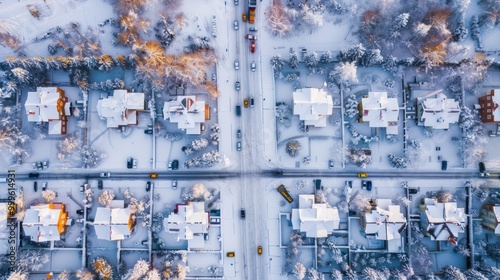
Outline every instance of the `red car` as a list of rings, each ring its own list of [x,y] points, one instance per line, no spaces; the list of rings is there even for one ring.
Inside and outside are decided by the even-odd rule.
[[[255,41],[252,41],[250,44],[250,49],[251,53],[254,53],[256,48],[256,44]]]

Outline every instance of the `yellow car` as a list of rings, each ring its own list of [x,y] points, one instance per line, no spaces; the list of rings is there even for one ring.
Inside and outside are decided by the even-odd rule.
[[[364,173],[359,173],[356,175],[360,178],[364,178],[368,177],[368,173],[362,172]]]
[[[158,174],[156,173],[150,173],[149,176],[150,178],[154,178],[153,179],[158,177]]]
[[[244,12],[242,14],[242,21],[245,22],[247,21],[247,14],[248,13]]]
[[[262,246],[258,246],[257,251],[258,255],[262,255]]]
[[[247,108],[248,108],[249,104],[249,102],[248,98],[245,98],[244,101],[244,107]]]
[[[227,252],[226,256],[227,254],[227,257],[234,257],[235,255],[235,253],[233,252]]]

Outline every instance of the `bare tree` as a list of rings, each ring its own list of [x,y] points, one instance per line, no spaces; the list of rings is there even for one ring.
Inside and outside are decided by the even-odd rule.
[[[285,11],[281,1],[274,1],[272,5],[270,5],[266,13],[267,23],[266,28],[275,36],[283,37],[289,35],[292,30],[292,25],[289,17]]]
[[[305,267],[302,263],[299,263],[297,262],[294,267],[294,274],[297,278],[299,280],[303,280],[305,278],[307,269]]]

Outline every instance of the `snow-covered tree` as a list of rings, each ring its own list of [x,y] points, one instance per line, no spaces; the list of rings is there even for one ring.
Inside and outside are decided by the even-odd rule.
[[[211,167],[222,162],[223,158],[219,153],[218,151],[213,151],[205,153],[201,156],[190,159],[184,163],[185,168],[198,167]]]
[[[335,66],[334,70],[330,71],[329,75],[329,79],[332,81],[336,81],[340,83],[346,83],[357,82],[357,68],[355,62],[341,62],[336,66]]]
[[[467,277],[457,268],[453,266],[448,265],[443,268],[442,271],[444,275],[444,279],[449,280],[467,280]]]
[[[327,203],[327,198],[326,193],[322,190],[318,190],[315,195],[315,202],[318,203]]]
[[[354,94],[350,94],[347,98],[344,104],[344,109],[345,107],[344,113],[346,117],[352,118],[356,116],[359,113],[358,108],[358,103]]]
[[[292,30],[293,26],[291,22],[289,17],[285,11],[284,7],[280,1],[274,1],[272,5],[269,6],[266,13],[265,13],[267,21],[266,28],[275,36],[283,37],[289,35]]]
[[[295,50],[291,50],[289,55],[288,64],[292,69],[298,68],[299,62],[298,56]]]
[[[133,268],[128,271],[124,278],[130,280],[138,280],[145,275],[146,275],[149,270],[150,267],[148,262],[142,259],[139,259]]]
[[[329,63],[330,63],[331,57],[331,52],[329,51],[325,51],[327,52],[322,53],[319,59],[318,63],[321,64],[325,65]]]
[[[98,200],[101,205],[106,206],[115,198],[115,194],[114,191],[110,190],[106,190],[100,193]]]
[[[72,134],[66,134],[63,139],[58,142],[56,146],[57,146],[58,153],[57,155],[58,159],[64,162],[73,152],[77,151],[80,147],[80,142],[78,138],[77,138],[75,134],[71,133]]]
[[[297,278],[299,280],[303,280],[305,278],[307,269],[305,267],[302,263],[297,262],[294,266],[294,274]]]
[[[56,195],[56,193],[52,190],[44,190],[46,191],[42,191],[42,196],[45,200],[47,203],[55,199]]]
[[[349,204],[349,209],[358,212],[363,212],[370,208],[371,207],[370,202],[370,198],[360,194],[358,194]]]
[[[315,69],[318,63],[318,54],[315,52],[313,52],[304,56],[304,62],[308,68],[310,73],[314,73],[314,69]]]
[[[300,189],[307,188],[308,186],[308,184],[306,180],[301,179],[301,180],[296,181],[296,187]]]
[[[287,104],[283,103],[280,103],[276,108],[275,113],[279,123],[283,124],[286,127],[290,127],[291,123],[292,113],[293,112],[291,107]]]
[[[283,68],[286,62],[280,55],[275,55],[277,56],[273,56],[270,61],[271,65],[273,68],[275,73],[278,72],[280,72]]]
[[[71,278],[71,272],[69,270],[65,270],[59,274],[57,279],[60,280],[70,280]]]
[[[347,160],[351,161],[350,162],[355,164],[359,167],[364,168],[369,164],[371,164],[372,160],[371,155],[367,155],[363,149],[348,148],[346,155]]]
[[[82,158],[83,163],[89,167],[94,167],[98,166],[101,162],[104,156],[105,156],[104,153],[98,151],[92,147],[88,146],[83,146],[80,150],[80,155]]]
[[[407,168],[408,162],[406,158],[402,156],[397,156],[389,152],[388,157],[393,167],[400,168]]]
[[[14,80],[15,80],[20,84],[26,84],[30,82],[32,78],[29,71],[19,67],[17,67],[12,69],[11,68],[11,73]]]
[[[181,265],[182,264],[177,264],[176,269],[176,279],[180,280],[184,280],[186,278],[187,274],[189,271],[189,267]]]
[[[389,32],[389,37],[394,39],[400,36],[400,30],[405,27],[408,23],[410,15],[409,13],[403,13],[396,17],[396,18]]]
[[[22,250],[17,257],[16,265],[19,270],[24,271],[37,271],[41,269],[50,259],[49,254],[42,251],[36,250]]]
[[[157,269],[153,269],[149,271],[148,271],[146,275],[145,275],[143,279],[146,280],[161,280],[160,274],[158,270]],[[183,279],[185,278],[182,278],[178,277],[179,280]]]
[[[482,280],[486,280],[490,279],[488,278],[480,272],[477,270],[473,269],[469,269],[465,271],[464,274],[466,278],[467,279]]]
[[[109,280],[113,279],[112,276],[113,274],[111,265],[109,264],[107,260],[101,257],[93,260],[92,263],[93,268],[96,273],[104,280]]]
[[[299,152],[302,148],[302,146],[299,141],[295,140],[290,140],[286,145],[286,151],[290,157],[297,157],[299,154]]]
[[[77,279],[82,280],[94,280],[94,276],[92,272],[84,268],[77,270],[76,275]]]
[[[319,280],[324,279],[324,275],[316,270],[317,269],[311,268],[307,271],[308,279],[311,280]]]
[[[363,66],[367,67],[381,64],[384,60],[382,55],[380,49],[367,49],[361,59],[360,64]]]
[[[6,279],[9,280],[28,280],[28,278],[29,274],[26,272],[20,269],[17,270],[12,272]]]
[[[500,243],[493,243],[491,242],[487,244],[485,248],[487,255],[493,260],[497,262],[500,262]]]
[[[453,194],[448,191],[447,191],[442,190],[437,193],[437,201],[442,203],[446,203],[452,201],[453,199]]]
[[[362,59],[365,54],[366,50],[364,46],[361,43],[357,45],[354,45],[348,49],[344,51],[340,51],[338,57],[342,62],[356,62]]]
[[[300,73],[289,73],[282,79],[286,82],[294,82],[298,81],[300,77],[299,74]]]
[[[453,39],[458,42],[460,42],[466,39],[468,34],[468,30],[465,25],[465,20],[462,16],[460,20],[458,20],[457,25],[454,31],[453,35]],[[471,0],[467,0],[465,1],[469,1]]]
[[[343,276],[341,271],[336,269],[332,269],[330,276],[333,280],[343,280]]]

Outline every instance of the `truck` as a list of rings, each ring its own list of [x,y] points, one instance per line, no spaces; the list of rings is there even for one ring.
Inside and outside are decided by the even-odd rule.
[[[290,196],[288,192],[284,186],[285,185],[279,185],[277,189],[280,194],[290,203],[294,202],[293,201],[293,198]]]
[[[250,24],[253,24],[255,19],[255,15],[257,4],[257,0],[249,0],[249,19],[248,19]]]

